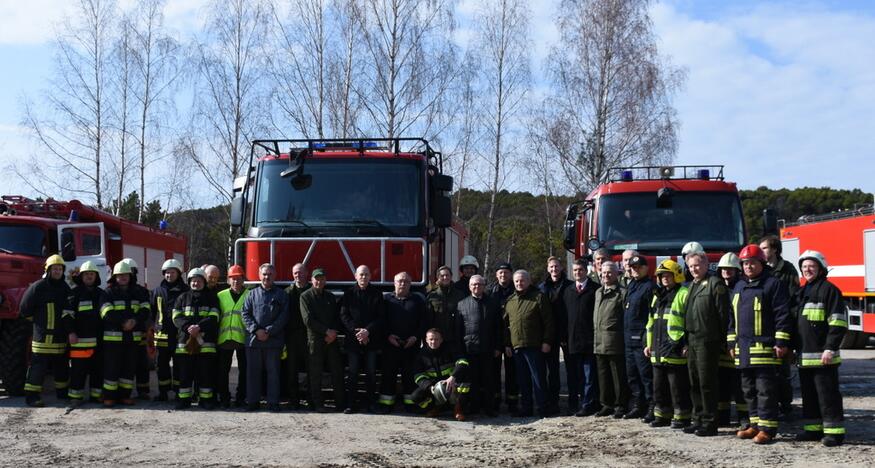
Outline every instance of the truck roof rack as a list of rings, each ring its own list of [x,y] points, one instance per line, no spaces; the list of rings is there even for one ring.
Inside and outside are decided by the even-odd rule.
[[[649,166],[615,167],[609,169],[606,174],[606,178],[608,182],[626,182],[640,180],[724,180],[723,171],[724,165],[684,165],[680,166]]]
[[[827,221],[841,219],[850,218],[875,214],[875,206],[867,203],[866,205],[858,206],[852,209],[847,209],[819,215],[806,215],[800,216],[795,222],[786,222],[785,226],[794,226],[817,222]]]
[[[338,151],[351,152],[357,151],[361,156],[374,152],[385,153],[393,153],[397,156],[403,153],[408,154],[423,154],[429,163],[437,167],[442,173],[442,153],[433,150],[426,139],[419,137],[398,138],[337,138],[315,139],[261,139],[252,141],[252,156],[254,157],[256,148],[260,148],[268,154],[279,156],[285,151],[306,151],[310,153]]]

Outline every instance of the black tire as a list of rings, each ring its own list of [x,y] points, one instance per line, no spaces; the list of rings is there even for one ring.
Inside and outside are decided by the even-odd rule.
[[[0,380],[7,394],[11,396],[22,396],[24,392],[24,386],[27,368],[27,354],[31,332],[31,323],[23,319],[16,319],[12,320],[4,320],[0,326]]]

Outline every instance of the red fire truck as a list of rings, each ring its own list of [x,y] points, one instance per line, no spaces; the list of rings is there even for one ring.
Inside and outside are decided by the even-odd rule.
[[[860,348],[866,346],[870,334],[875,334],[875,214],[871,205],[862,208],[815,216],[802,216],[797,222],[785,224],[780,233],[782,244],[782,257],[798,268],[798,256],[808,249],[819,251],[826,257],[829,269],[828,278],[841,290],[849,308],[848,332],[842,344],[844,348]]]
[[[183,236],[164,230],[155,229],[120,218],[75,200],[67,202],[52,200],[37,202],[21,196],[1,196],[0,201],[0,379],[9,395],[22,393],[31,329],[30,322],[20,318],[18,308],[21,297],[28,286],[43,275],[45,258],[57,252],[65,259],[68,274],[89,259],[107,271],[100,278],[105,284],[111,265],[126,257],[132,258],[139,266],[140,280],[153,287],[161,282],[161,265],[166,259],[175,258],[186,263],[187,239]]]
[[[231,224],[239,229],[240,236],[235,242],[235,262],[244,266],[247,282],[258,282],[258,267],[265,262],[276,265],[278,284],[289,284],[292,280],[291,271],[294,264],[303,263],[311,269],[318,267],[325,268],[328,287],[336,291],[354,283],[354,271],[359,264],[370,266],[373,284],[386,289],[392,288],[394,274],[405,271],[411,275],[414,289],[428,285],[436,267],[446,263],[457,273],[458,261],[465,251],[465,230],[452,221],[450,194],[453,178],[442,173],[442,155],[432,149],[426,140],[419,138],[299,140],[253,140],[248,173],[235,181],[236,196],[232,203]]]
[[[606,181],[594,189],[586,199],[569,205],[566,212],[564,245],[575,258],[591,255],[597,248],[608,248],[615,260],[619,260],[623,250],[634,249],[645,257],[652,273],[657,264],[666,259],[680,260],[681,249],[688,241],[697,241],[706,249],[711,269],[715,269],[720,257],[727,251],[738,252],[747,240],[741,204],[735,183],[724,181],[723,166],[664,166],[660,167],[625,167],[609,169]]]

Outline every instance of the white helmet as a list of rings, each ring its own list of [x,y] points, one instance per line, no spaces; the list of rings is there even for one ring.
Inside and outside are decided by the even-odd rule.
[[[801,271],[803,261],[807,259],[816,261],[820,264],[823,274],[826,275],[828,269],[828,265],[826,260],[822,253],[818,251],[809,249],[802,253],[799,258],[798,264]]]
[[[739,258],[734,252],[728,252],[722,256],[718,264],[717,268],[734,268],[740,271],[742,270]]]
[[[172,258],[165,261],[162,265],[161,270],[162,274],[167,270],[171,268],[176,268],[181,275],[183,270],[182,265],[178,260]]]
[[[698,242],[693,241],[686,243],[683,247],[681,253],[683,257],[689,254],[701,254],[705,253],[703,246]]]
[[[188,272],[187,279],[190,282],[192,278],[196,276],[200,276],[205,282],[207,276],[205,272],[202,268],[193,268]]]
[[[125,258],[120,261],[126,264],[131,268],[134,269],[138,269],[138,265],[133,259],[129,258]]]
[[[450,393],[445,380],[441,380],[433,385],[431,390],[433,399],[436,406],[440,406],[449,403],[453,404],[457,401],[457,396],[455,392]]]
[[[480,266],[478,260],[474,256],[470,255],[466,255],[461,258],[459,266],[461,268],[465,266],[473,266],[479,270]]]

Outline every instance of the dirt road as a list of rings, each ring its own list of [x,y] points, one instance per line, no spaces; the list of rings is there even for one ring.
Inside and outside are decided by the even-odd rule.
[[[598,418],[560,417],[540,420],[503,417],[460,423],[447,419],[433,420],[407,415],[357,415],[297,413],[248,413],[233,411],[174,411],[168,403],[143,403],[131,409],[104,409],[89,405],[71,411],[50,399],[46,408],[32,409],[24,406],[22,398],[0,398],[0,466],[48,465],[88,465],[113,466],[134,464],[204,466],[252,465],[337,466],[584,466],[874,466],[875,455],[875,350],[845,352],[841,373],[849,441],[842,447],[827,449],[816,443],[796,443],[791,437],[799,428],[798,422],[782,424],[777,443],[763,447],[735,439],[729,429],[722,429],[719,437],[700,438],[669,429],[652,429],[639,422]]]

